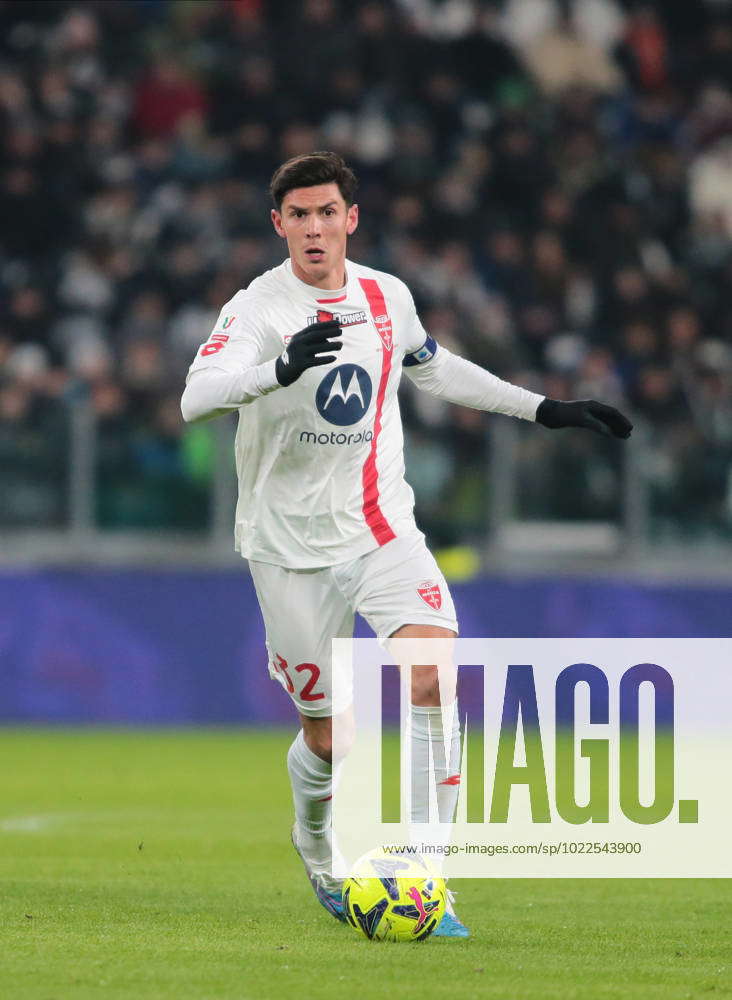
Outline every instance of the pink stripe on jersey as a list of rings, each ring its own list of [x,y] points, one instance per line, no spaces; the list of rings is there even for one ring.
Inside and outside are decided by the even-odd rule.
[[[317,299],[316,301],[320,304],[328,304],[340,302],[345,300],[347,296],[344,292],[344,294],[340,296],[335,298]]]
[[[379,507],[379,495],[378,472],[376,459],[378,438],[381,431],[381,422],[383,406],[391,365],[393,344],[391,324],[383,294],[376,280],[360,277],[359,281],[366,296],[371,314],[382,343],[382,369],[377,393],[373,435],[370,450],[362,471],[363,499],[363,515],[378,544],[382,546],[396,537]]]

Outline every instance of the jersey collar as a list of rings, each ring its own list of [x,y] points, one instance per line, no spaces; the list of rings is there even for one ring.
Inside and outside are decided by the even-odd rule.
[[[287,258],[284,263],[285,272],[292,286],[307,296],[310,301],[314,301],[320,304],[333,304],[346,300],[350,283],[349,274],[349,261],[345,260],[346,270],[346,283],[341,289],[333,290],[319,289],[302,281],[293,273],[291,259]]]

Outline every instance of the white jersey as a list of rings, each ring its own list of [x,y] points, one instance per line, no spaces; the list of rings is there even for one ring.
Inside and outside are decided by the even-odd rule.
[[[347,286],[338,293],[328,293],[298,280],[288,261],[260,276],[226,304],[208,341],[203,344],[189,370],[187,395],[207,381],[195,373],[216,370],[220,407],[203,415],[239,408],[235,451],[239,490],[235,528],[236,548],[247,558],[297,569],[320,568],[353,559],[414,529],[413,494],[404,477],[403,436],[397,393],[403,366],[410,375],[420,370],[422,387],[454,400],[533,419],[540,397],[502,381],[435,345],[420,323],[409,289],[396,277],[346,261]],[[340,320],[343,346],[332,364],[307,369],[291,386],[279,387],[274,373],[275,361],[294,334],[315,321]],[[455,385],[448,388],[434,363],[442,354],[480,374],[480,390],[464,400],[465,370],[447,372]],[[202,414],[187,407],[184,394],[184,414],[188,419]],[[491,380],[487,400],[485,380]]]

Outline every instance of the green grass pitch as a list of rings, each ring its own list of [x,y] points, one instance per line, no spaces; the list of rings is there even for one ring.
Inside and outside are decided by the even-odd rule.
[[[459,882],[459,912],[475,934],[469,941],[433,940],[410,946],[372,944],[333,920],[317,904],[289,842],[291,809],[284,757],[291,735],[281,731],[145,731],[0,729],[0,997],[4,1000],[267,1000],[332,998],[462,998],[640,1000],[732,996],[731,928],[732,894],[729,881],[673,880],[478,880]]]

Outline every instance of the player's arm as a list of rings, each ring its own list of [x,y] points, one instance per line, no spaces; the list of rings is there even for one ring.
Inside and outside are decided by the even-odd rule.
[[[503,380],[477,365],[437,345],[424,329],[419,319],[411,293],[403,282],[398,281],[395,291],[403,306],[406,352],[403,362],[404,372],[419,388],[447,401],[473,408],[500,413],[540,423],[549,428],[582,427],[620,438],[629,438],[632,428],[630,421],[615,408],[593,400],[565,401],[550,399]]]
[[[274,373],[274,360],[258,365],[250,365],[235,373],[212,367],[190,373],[181,400],[181,413],[186,422],[205,421],[237,409],[272,391],[279,386]]]
[[[591,400],[572,401],[566,402],[547,398],[503,380],[477,365],[439,346],[427,335],[422,349],[405,356],[403,364],[405,373],[419,388],[448,401],[473,408],[495,412],[538,422],[549,428],[582,427],[620,438],[628,438],[633,426],[616,408]]]
[[[239,408],[278,388],[292,384],[308,368],[332,362],[342,345],[337,338],[341,331],[337,321],[314,324],[295,334],[281,356],[263,361],[268,349],[267,336],[252,319],[234,317],[230,332],[215,329],[208,341],[202,346],[189,372],[181,403],[182,415],[187,422],[207,420]],[[223,323],[221,316],[217,327]]]

